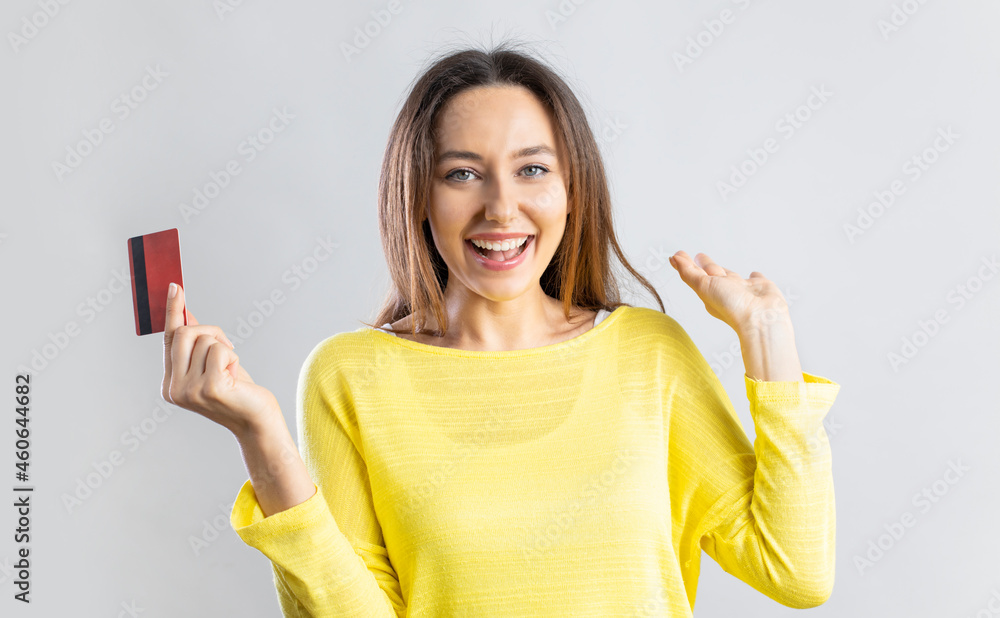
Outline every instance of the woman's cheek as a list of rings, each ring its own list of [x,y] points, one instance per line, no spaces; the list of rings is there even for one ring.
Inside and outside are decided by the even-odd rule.
[[[533,197],[533,203],[539,208],[545,210],[552,210],[559,206],[564,206],[566,199],[565,189],[561,181],[546,183]]]

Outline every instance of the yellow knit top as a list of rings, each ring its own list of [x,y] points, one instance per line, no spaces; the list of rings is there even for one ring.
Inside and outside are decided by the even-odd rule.
[[[532,349],[509,351],[467,351],[418,343],[367,327],[332,335],[315,346],[300,369],[296,410],[298,446],[317,488],[311,499],[264,518],[249,478],[240,488],[230,522],[241,539],[271,560],[278,601],[285,617],[355,617],[692,616],[702,549],[726,571],[783,605],[803,609],[823,603],[832,592],[835,562],[835,507],[831,452],[822,422],[841,386],[822,377],[803,372],[803,381],[758,381],[743,375],[756,437],[752,446],[722,385],[690,338],[673,318],[650,308],[621,306],[593,328],[573,339]]]

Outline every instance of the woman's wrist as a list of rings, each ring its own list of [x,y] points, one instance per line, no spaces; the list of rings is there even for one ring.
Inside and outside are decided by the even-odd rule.
[[[280,410],[276,414],[265,416],[249,424],[238,432],[234,432],[238,440],[251,483],[262,511],[268,516],[300,504],[315,494],[314,483],[303,461]]]
[[[237,425],[228,427],[238,442],[242,443],[247,440],[254,440],[277,433],[288,432],[287,424],[280,408],[275,400],[273,405],[267,407],[252,417],[243,420]]]

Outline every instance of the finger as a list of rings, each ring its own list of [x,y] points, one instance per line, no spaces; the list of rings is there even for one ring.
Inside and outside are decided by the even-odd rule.
[[[182,377],[188,373],[191,357],[191,351],[198,334],[190,329],[194,327],[186,327],[183,329],[175,330],[172,334],[171,340],[166,349],[171,367],[170,374],[173,376]]]
[[[766,278],[763,274],[757,271],[754,271],[750,273],[749,278],[762,278],[762,279]]]
[[[168,288],[168,295],[166,303],[164,335],[171,334],[180,326],[185,325],[184,306],[184,289],[178,284],[172,283]],[[170,294],[170,289],[175,289],[175,295],[171,299]]]
[[[183,325],[183,317],[176,308],[183,305],[183,290],[181,286],[172,283],[168,288],[165,312],[164,337],[164,382],[161,395],[168,401],[172,401],[169,396],[168,388],[173,374],[174,366],[172,358],[173,339],[177,327]],[[172,292],[174,296],[170,297]]]
[[[234,345],[222,329],[218,327],[214,327],[216,336],[219,340],[227,345],[230,349],[234,349]],[[185,307],[186,312],[189,320],[189,325],[200,325],[192,312]]]
[[[197,340],[202,335],[210,335],[218,339],[221,329],[213,325],[180,326],[173,332],[169,348],[169,356],[171,368],[169,374],[164,376],[166,384],[169,388],[170,378],[174,375],[182,377],[189,373],[193,350]]]
[[[195,352],[194,348],[202,337],[209,339],[207,343],[211,344],[211,338],[231,349],[234,347],[219,327],[214,325],[197,325],[195,326],[186,326],[174,332],[172,347],[181,350],[175,355],[171,355],[174,366],[174,371],[183,376],[192,371],[192,356]],[[199,365],[195,375],[200,375],[203,371],[203,365]],[[204,355],[205,349],[200,353]]]
[[[685,252],[681,251],[671,257],[673,265],[678,272],[682,280],[688,285],[696,288],[700,280],[707,275],[698,265],[697,266]]]
[[[696,256],[696,260],[706,273],[712,276],[724,276],[731,272],[717,264],[705,253],[698,253]]]
[[[205,373],[206,359],[211,346],[219,343],[215,337],[207,333],[203,333],[198,336],[192,348],[189,367],[186,373],[197,378]]]
[[[683,276],[686,272],[693,276],[697,275],[699,278],[707,275],[700,265],[684,251],[678,251],[674,256],[674,257],[678,264],[678,270]]]
[[[238,362],[238,357],[236,357],[235,373],[234,377],[237,381],[246,382],[251,384],[255,384],[255,383],[246,370]]]
[[[674,258],[680,258],[687,265],[689,269],[692,269],[700,274],[704,275],[708,273],[706,273],[698,262],[684,251],[678,251]]]
[[[221,342],[227,345],[230,349],[234,349],[234,344],[230,341],[224,332],[220,327],[213,325],[200,325],[189,310],[187,313],[190,320],[190,324],[187,328],[192,332],[199,334],[206,333],[214,336]]]
[[[220,375],[225,374],[231,378],[230,387],[237,381],[237,375],[242,368],[238,366],[238,355],[222,346],[216,345],[212,345],[209,349],[206,359],[205,370],[208,375]]]

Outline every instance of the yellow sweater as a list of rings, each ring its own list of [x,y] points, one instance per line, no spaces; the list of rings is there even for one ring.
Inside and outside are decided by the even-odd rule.
[[[823,603],[832,592],[835,562],[835,507],[830,448],[822,422],[841,386],[807,372],[799,382],[744,380],[757,437],[751,444],[722,385],[688,335],[673,318],[650,308],[623,306],[585,333],[568,341],[527,350],[492,352],[458,350],[418,343],[367,327],[327,337],[310,352],[299,374],[297,398],[298,445],[317,488],[314,496],[291,508],[264,518],[249,478],[239,490],[230,521],[241,539],[271,560],[278,600],[285,617],[356,617],[692,616],[702,548],[726,571],[783,605],[803,609]]]

